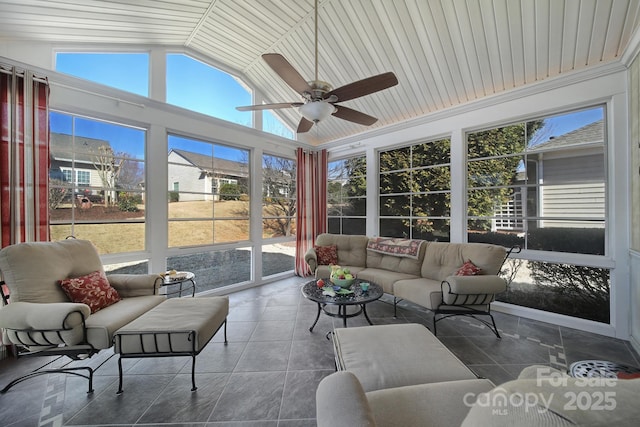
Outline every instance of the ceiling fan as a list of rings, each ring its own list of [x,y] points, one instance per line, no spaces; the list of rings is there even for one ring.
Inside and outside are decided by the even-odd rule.
[[[374,93],[397,85],[398,81],[393,72],[389,72],[377,75],[348,84],[335,89],[328,83],[318,79],[318,0],[315,0],[315,80],[307,82],[298,72],[282,55],[275,53],[267,53],[262,55],[263,59],[278,75],[281,79],[302,96],[303,102],[292,102],[265,104],[235,107],[240,111],[292,108],[297,107],[302,116],[297,129],[297,133],[303,133],[309,131],[315,123],[317,123],[331,115],[352,122],[368,126],[374,124],[378,119],[356,110],[337,104]]]

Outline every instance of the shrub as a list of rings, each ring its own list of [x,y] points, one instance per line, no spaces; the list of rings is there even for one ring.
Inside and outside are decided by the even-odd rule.
[[[170,203],[179,201],[179,193],[176,191],[169,191],[169,201]]]
[[[238,200],[240,196],[239,195],[239,189],[237,184],[225,183],[220,186],[219,192],[221,200]]]
[[[139,210],[137,205],[142,202],[141,196],[123,192],[118,193],[118,199],[117,203],[119,210],[129,212],[136,212]]]

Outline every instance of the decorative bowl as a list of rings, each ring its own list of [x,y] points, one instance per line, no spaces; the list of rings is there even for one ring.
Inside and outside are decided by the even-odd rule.
[[[349,279],[340,279],[332,277],[331,276],[330,280],[332,283],[343,288],[349,288],[353,283],[356,279],[355,278]]]

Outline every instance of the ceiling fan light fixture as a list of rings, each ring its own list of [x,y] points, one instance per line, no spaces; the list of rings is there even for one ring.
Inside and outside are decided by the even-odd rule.
[[[317,123],[322,120],[323,120],[336,111],[336,109],[333,105],[328,102],[324,101],[311,101],[299,107],[299,110],[303,117],[315,123]]]

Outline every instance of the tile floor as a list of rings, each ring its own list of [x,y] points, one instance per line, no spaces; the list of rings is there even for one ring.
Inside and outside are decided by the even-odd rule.
[[[306,280],[297,277],[230,295],[231,308],[228,323],[229,344],[224,347],[221,331],[196,359],[196,392],[190,392],[190,358],[124,359],[124,394],[117,395],[117,360],[108,350],[86,361],[94,367],[104,363],[96,372],[93,394],[87,394],[87,380],[68,375],[43,376],[21,383],[0,397],[0,425],[7,426],[167,426],[303,427],[315,425],[315,392],[318,381],[334,371],[332,344],[324,336],[334,327],[341,327],[341,321],[323,315],[312,333],[307,330],[315,318],[316,306],[301,296],[300,287]],[[565,369],[575,360],[603,359],[640,367],[640,359],[627,342],[496,312],[496,320],[503,337],[500,341],[483,325],[461,316],[438,322],[438,337],[465,363],[478,374],[498,384],[515,378],[522,368],[531,364],[543,364]],[[431,314],[416,307],[403,307],[394,320],[391,299],[386,297],[368,307],[369,316],[375,324],[415,322],[431,325]],[[42,358],[0,361],[0,386],[6,384],[17,372],[26,370],[35,362],[42,364]],[[367,325],[361,316],[349,320],[349,326]]]

